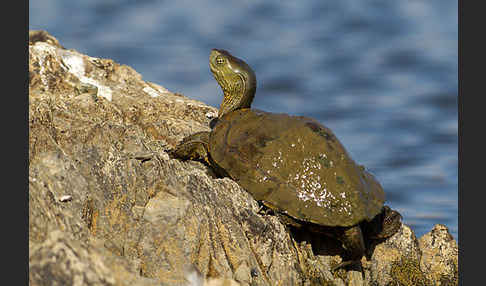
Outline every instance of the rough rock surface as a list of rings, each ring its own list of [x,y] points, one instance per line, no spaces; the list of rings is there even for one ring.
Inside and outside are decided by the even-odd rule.
[[[432,281],[439,281],[438,285],[457,285],[458,281],[458,276],[457,272],[458,266],[458,248],[457,243],[449,232],[446,226],[437,223],[430,232],[422,236],[419,240],[419,245],[422,252],[420,263],[420,268],[424,270],[425,276]]]
[[[362,260],[362,267],[331,272],[331,267],[340,262],[342,249],[336,241],[287,228],[273,215],[259,213],[259,204],[230,178],[217,178],[209,168],[198,162],[170,159],[166,152],[184,137],[198,131],[209,130],[209,121],[217,115],[217,109],[171,92],[156,84],[144,81],[135,70],[108,59],[93,58],[65,48],[52,36],[44,31],[29,31],[29,285],[411,285],[457,285],[457,245],[444,226],[438,225],[418,241],[409,226],[403,225],[401,230],[388,240],[371,245],[367,254]]]

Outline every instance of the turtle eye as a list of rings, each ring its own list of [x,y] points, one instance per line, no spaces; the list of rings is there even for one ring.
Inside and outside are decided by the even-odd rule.
[[[219,56],[217,57],[216,58],[216,62],[219,66],[220,65],[224,64],[225,60],[224,57],[220,56]]]

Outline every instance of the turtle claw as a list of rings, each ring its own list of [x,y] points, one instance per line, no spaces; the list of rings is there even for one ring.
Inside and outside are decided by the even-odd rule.
[[[186,137],[173,149],[168,152],[170,158],[175,158],[185,160],[192,160],[201,161],[206,163],[210,166],[208,156],[209,132],[203,131],[191,135]]]
[[[351,260],[346,260],[348,261],[344,261],[332,267],[331,268],[331,272],[333,272],[333,273],[340,269],[356,263],[359,261]]]
[[[272,210],[264,205],[263,204],[261,205],[260,206],[257,212],[257,213],[261,215],[268,215],[273,213],[273,210]]]

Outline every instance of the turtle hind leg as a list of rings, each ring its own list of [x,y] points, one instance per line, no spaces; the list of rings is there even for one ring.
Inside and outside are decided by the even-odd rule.
[[[399,230],[401,226],[401,220],[402,216],[396,211],[387,206],[384,206],[382,212],[376,216],[369,222],[363,224],[363,230],[366,232],[365,236],[371,239],[379,240],[388,238],[395,234]]]
[[[360,226],[358,225],[351,227],[347,228],[337,237],[341,242],[346,251],[342,262],[330,269],[333,271],[339,270],[338,269],[355,263],[361,262],[360,261],[365,252],[365,244],[362,231]]]
[[[209,135],[210,133],[206,131],[202,131],[191,135],[184,138],[173,150],[169,151],[169,156],[172,158],[176,158],[184,160],[192,160],[205,162],[206,164],[210,165],[209,154]]]

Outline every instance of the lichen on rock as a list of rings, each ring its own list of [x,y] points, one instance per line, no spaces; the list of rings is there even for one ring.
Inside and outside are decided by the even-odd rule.
[[[362,259],[362,269],[344,270],[344,275],[336,275],[330,271],[332,264],[340,262],[339,247],[335,242],[306,233],[300,234],[290,231],[274,215],[261,213],[257,202],[232,179],[215,177],[214,172],[202,163],[170,159],[167,152],[188,134],[209,130],[209,122],[217,113],[218,109],[169,91],[156,83],[145,82],[135,70],[108,59],[98,59],[64,48],[55,38],[44,31],[29,31],[29,280],[31,285],[206,285],[229,285],[224,283],[247,285],[385,285],[394,275],[412,268],[401,268],[402,257],[411,257],[431,286],[447,279],[457,282],[457,245],[444,226],[436,227],[418,241],[410,228],[403,224],[401,231],[389,239],[373,245],[367,256]],[[316,244],[323,245],[316,251]]]
[[[457,243],[449,232],[448,228],[444,225],[440,224],[436,224],[429,233],[422,236],[419,240],[419,244],[422,251],[420,266],[426,277],[431,281],[438,281],[437,285],[458,285],[458,247]]]

